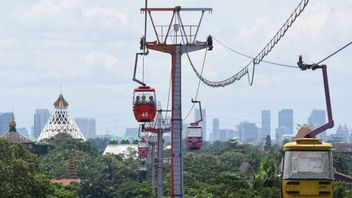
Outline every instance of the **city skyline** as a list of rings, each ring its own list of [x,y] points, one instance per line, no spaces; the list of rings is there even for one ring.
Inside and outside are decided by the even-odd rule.
[[[260,131],[258,131],[258,136],[261,136],[263,120],[262,121],[263,112],[269,112],[270,122],[270,129],[271,127],[270,135],[274,140],[276,136],[276,130],[279,125],[277,120],[279,116],[274,116],[280,112],[280,110],[276,112],[271,110],[261,110],[254,116],[259,118],[258,119],[248,120],[241,120],[239,119],[231,121],[227,119],[223,120],[218,118],[213,118],[211,123],[207,122],[207,127],[211,129],[207,131],[208,135],[207,141],[214,139],[213,135],[213,125],[214,119],[218,120],[218,124],[220,125],[219,130],[224,129],[231,129],[236,130],[237,125],[241,124],[243,122],[247,122],[254,123]],[[302,120],[307,120],[301,123],[293,122],[293,134],[295,134],[297,126],[305,124],[311,125],[316,127],[318,126],[311,123],[313,122],[318,123],[322,123],[320,119],[324,119],[326,115],[321,115],[322,112],[326,113],[326,110],[312,109],[308,115]],[[123,136],[129,130],[134,131],[138,131],[138,127],[128,127],[121,130],[122,131],[112,132],[106,133],[106,131],[98,131],[96,128],[96,136],[107,135],[105,134],[112,135]],[[352,127],[347,124],[349,123],[340,123],[335,120],[335,126],[332,130],[328,130],[328,134],[332,134],[336,133],[337,127],[340,125],[346,126],[350,129]],[[17,122],[21,128],[25,128],[30,136],[33,137],[33,133],[30,133],[30,129],[22,125],[20,121]],[[43,109],[37,108],[33,115],[35,116],[38,112],[37,110],[41,111],[45,111],[48,109]],[[5,113],[11,116],[12,112],[0,112],[0,124],[1,122],[1,114]],[[86,119],[88,117],[80,117],[75,119],[75,121],[81,119],[81,118]],[[293,108],[293,120],[296,120],[295,115],[294,117],[295,112]],[[222,124],[228,122],[232,124]],[[96,119],[92,117],[88,119]],[[8,128],[8,123],[5,127]],[[33,126],[35,121],[31,125]],[[96,126],[99,123],[95,123]],[[184,129],[188,125],[185,125]],[[183,134],[185,136],[185,130]],[[206,111],[205,107],[203,110]],[[283,110],[288,110],[286,109],[280,109]],[[49,115],[51,113],[49,110]],[[8,116],[8,121],[10,118]],[[16,113],[13,114],[16,116]],[[44,124],[45,126],[46,120]],[[134,134],[137,132],[133,132]],[[183,123],[187,124],[186,122]]]
[[[138,85],[131,80],[135,54],[138,50],[140,37],[143,33],[144,16],[140,12],[140,8],[144,6],[142,2],[125,0],[117,1],[108,0],[103,2],[83,1],[31,1],[24,3],[18,0],[4,2],[0,9],[2,29],[0,33],[0,52],[2,56],[0,63],[2,70],[0,77],[3,83],[0,101],[0,112],[12,112],[12,105],[20,126],[30,129],[33,119],[33,113],[36,108],[51,109],[52,104],[61,90],[71,103],[71,113],[76,117],[96,117],[98,134],[111,133],[123,133],[125,128],[139,126],[133,117],[131,102],[133,89]],[[262,63],[257,67],[253,86],[249,86],[245,79],[232,86],[216,89],[201,84],[198,98],[207,109],[207,119],[219,118],[222,124],[227,128],[246,120],[260,124],[260,111],[265,108],[275,112],[283,108],[291,108],[295,110],[295,124],[303,124],[312,109],[325,109],[321,72],[304,71]],[[240,1],[224,0],[222,4],[208,0],[204,0],[201,6],[213,8],[213,14],[205,16],[198,38],[203,41],[210,34],[230,47],[254,57],[275,33],[298,3],[294,1],[284,2],[277,0],[257,1],[255,7],[252,1]],[[350,41],[352,26],[352,14],[349,9],[352,5],[351,1],[343,0],[337,2],[318,0],[310,3],[304,12],[268,56],[266,60],[295,65],[300,54],[307,63],[317,62]],[[351,83],[349,61],[352,49],[349,47],[325,62],[328,66],[333,114],[336,124],[346,124],[351,128],[352,122],[349,115],[352,110],[352,105],[348,105],[352,98],[352,94],[348,92]],[[214,50],[208,54],[203,76],[213,80],[221,80],[240,70],[249,60],[233,54],[214,40]],[[156,88],[157,98],[165,109],[167,105],[170,65],[170,57],[151,51],[145,59],[145,82]],[[183,117],[193,104],[189,100],[194,97],[197,89],[198,79],[184,56],[182,63],[183,85]],[[188,7],[199,6],[199,1],[156,0],[149,3],[151,7],[173,7],[177,5]],[[190,54],[198,69],[202,62],[203,52]],[[154,40],[153,32],[148,30],[147,39]],[[272,122],[276,122],[275,116],[272,112]],[[249,11],[252,17],[247,17]],[[229,11],[228,6],[234,8]]]

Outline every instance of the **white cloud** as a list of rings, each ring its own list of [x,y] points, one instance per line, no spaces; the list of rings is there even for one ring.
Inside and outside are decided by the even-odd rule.
[[[255,53],[259,53],[258,48],[263,48],[266,43],[268,38],[272,37],[275,32],[273,25],[267,17],[261,17],[256,19],[254,24],[248,27],[244,27],[240,29],[236,35],[234,36],[235,40],[235,45],[240,49],[246,49],[246,51],[252,54]]]
[[[103,65],[103,68],[108,71],[112,71],[114,67],[116,67],[119,62],[118,61],[114,56],[105,52],[90,52],[86,54],[85,53],[84,60],[88,65],[92,65],[96,66],[99,65]]]
[[[5,38],[0,38],[0,49],[12,49],[19,46],[20,42],[18,38],[14,37],[9,37]]]
[[[83,16],[90,21],[97,21],[97,22],[93,24],[102,24],[103,27],[108,28],[112,28],[117,25],[127,25],[128,21],[128,17],[127,14],[115,9],[94,7],[95,8],[83,8],[82,11]]]
[[[103,7],[98,3],[94,4],[92,1],[76,0],[62,0],[58,1],[50,0],[43,0],[38,3],[30,5],[23,5],[16,8],[13,16],[17,21],[17,22],[28,30],[39,32],[41,31],[58,32],[72,32],[97,31],[99,32],[111,30],[117,31],[121,27],[127,28],[131,22],[132,22],[127,12],[116,4],[109,7]]]
[[[27,103],[19,108],[27,109],[22,116],[22,120],[32,120],[33,109],[44,104],[51,109],[53,100],[57,99],[58,85],[62,82],[72,105],[78,105],[82,113],[93,115],[104,114],[104,111],[117,111],[129,116],[131,120],[118,123],[121,128],[136,124],[131,116],[130,97],[135,83],[131,81],[135,53],[138,49],[139,38],[143,31],[144,19],[139,9],[144,6],[142,2],[127,0],[108,0],[104,1],[94,0],[41,0],[32,2],[12,1],[1,7],[0,28],[0,66],[3,70],[0,74],[3,84],[1,90],[0,111],[4,111],[12,101],[20,103],[25,99],[12,100],[18,97],[36,100],[34,104]],[[204,100],[208,115],[246,120],[254,119],[259,120],[261,108],[271,108],[275,111],[285,107],[297,108],[299,121],[303,121],[311,109],[322,105],[315,102],[321,99],[321,74],[316,72],[298,72],[265,64],[258,65],[253,88],[249,87],[245,76],[240,82],[225,88],[213,89],[201,84],[200,99]],[[299,1],[284,2],[277,0],[261,1],[257,0],[245,1],[224,0],[220,2],[210,0],[201,2],[196,0],[184,1],[175,0],[171,1],[157,0],[149,2],[152,7],[172,7],[179,5],[186,7],[204,7],[213,6],[214,10],[213,14],[205,16],[199,34],[199,40],[204,40],[208,34],[213,34],[221,41],[237,50],[253,56],[260,51],[286,19]],[[303,54],[306,61],[313,62],[327,55],[342,45],[351,40],[352,25],[351,0],[332,1],[316,0],[310,2],[307,8],[266,59],[296,65],[298,55]],[[352,71],[352,67],[348,67],[351,51],[347,49],[328,61],[332,92],[336,107],[334,112],[342,122],[347,122],[349,118],[345,118],[348,113],[345,101],[352,98],[347,86],[351,83],[348,74]],[[248,63],[248,59],[236,55],[215,43],[214,51],[208,53],[204,75],[211,80],[221,80],[232,75]],[[146,82],[156,87],[159,100],[166,104],[170,69],[170,56],[156,52],[151,52],[146,59],[145,76]],[[190,108],[189,100],[194,94],[198,81],[184,54],[183,59],[183,83],[184,113]],[[204,52],[190,54],[199,71]],[[152,40],[153,32],[149,23],[148,38]],[[103,105],[97,95],[104,97]]]
[[[19,7],[16,13],[19,15],[19,20],[25,23],[42,25],[42,22],[45,22],[45,24],[50,24],[56,26],[60,25],[62,21],[63,22],[72,22],[77,20],[77,17],[72,17],[78,14],[74,12],[77,11],[79,7],[79,0],[64,0],[56,2],[49,0],[43,0],[37,4],[27,7],[23,6]],[[67,19],[71,18],[71,20]]]

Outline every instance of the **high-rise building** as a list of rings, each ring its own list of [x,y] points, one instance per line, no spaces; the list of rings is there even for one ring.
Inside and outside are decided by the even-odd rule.
[[[239,133],[239,137],[240,141],[245,142],[252,142],[256,140],[257,140],[258,136],[258,132],[256,124],[254,123],[247,122],[245,121],[246,122],[242,122],[238,125]]]
[[[38,138],[40,134],[48,120],[50,116],[50,113],[48,109],[37,109],[35,110],[34,119],[34,123],[33,127],[32,136],[36,139]]]
[[[228,140],[229,139],[234,139],[235,137],[235,130],[231,129],[227,131]]]
[[[126,128],[125,136],[130,137],[134,137],[138,136],[139,130],[139,128]]]
[[[262,124],[261,129],[260,138],[263,139],[268,135],[271,135],[271,111],[269,110],[263,110],[261,111],[262,117]]]
[[[239,130],[235,130],[234,132],[234,136],[233,139],[239,140],[240,139],[239,136]]]
[[[209,140],[211,143],[214,142],[214,139],[212,131],[210,134],[209,132]]]
[[[203,134],[203,139],[207,141],[208,139],[209,141],[208,137],[206,125],[206,110],[204,109],[202,109],[202,115],[203,121],[200,123],[202,128]],[[201,120],[200,119],[200,111],[199,109],[195,109],[194,113],[194,117],[195,121]]]
[[[213,133],[212,131],[213,135],[213,141],[216,141],[220,140],[220,132],[219,119],[215,118],[214,120],[213,118],[213,124],[212,122],[213,128]]]
[[[308,124],[311,125],[316,128],[317,127],[319,127],[325,124],[326,118],[326,111],[324,110],[313,110],[311,113],[310,117],[308,119]]]
[[[227,141],[227,135],[226,130],[228,129],[220,129],[219,132],[220,136],[219,134],[220,138],[220,141]]]
[[[76,118],[74,119],[77,125],[83,134],[86,138],[95,138],[96,136],[96,122],[94,118]]]
[[[7,112],[3,113],[0,113],[0,135],[2,135],[8,132],[9,130],[9,123],[13,115],[13,113],[11,112]]]
[[[343,142],[347,142],[348,144],[350,142],[350,138],[348,137],[350,137],[349,130],[346,125],[343,126],[339,125],[336,131],[336,136],[341,139],[342,139]]]
[[[278,143],[281,144],[283,137],[288,136],[292,136],[293,134],[293,109],[282,109],[282,110],[278,112],[278,127],[276,131],[277,139]]]
[[[317,128],[325,124],[326,122],[326,111],[324,110],[313,110],[311,113],[310,117],[308,117],[308,125],[310,125],[314,127],[315,128]],[[326,136],[326,131],[320,134],[320,138],[324,139],[328,138]]]
[[[235,136],[235,131],[232,129],[222,129],[219,131],[220,135],[220,141],[227,141],[234,138]]]

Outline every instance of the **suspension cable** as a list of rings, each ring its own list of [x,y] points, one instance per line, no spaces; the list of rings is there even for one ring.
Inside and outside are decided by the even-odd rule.
[[[203,59],[201,70],[201,74],[202,76],[203,72],[205,64],[207,53],[208,49],[206,47],[205,49],[205,53]],[[187,43],[189,42],[185,41],[186,35],[186,33],[182,27],[181,30],[181,35],[182,43],[185,44],[189,44]],[[197,100],[200,88],[200,85],[201,79],[199,79],[195,96],[195,100]],[[195,103],[193,103],[185,118],[182,120],[186,121],[192,111],[195,105]],[[194,70],[195,70],[195,68],[190,58],[189,53],[187,48],[186,46],[185,51],[190,62]],[[183,23],[181,19],[182,18],[179,18],[179,22],[183,27]]]
[[[249,85],[252,85],[254,80],[254,76],[255,66],[261,62],[264,58],[264,57],[268,55],[275,46],[281,39],[296,20],[305,9],[307,5],[309,2],[309,0],[301,0],[301,1],[294,11],[282,26],[279,30],[269,42],[260,52],[256,57],[238,72],[236,73],[232,76],[224,80],[220,81],[211,81],[203,77],[196,69],[191,61],[191,60],[188,53],[187,54],[188,59],[194,71],[200,80],[205,84],[211,87],[224,87],[233,83],[240,80],[243,76],[247,74],[248,77],[250,77],[249,72],[249,66],[253,67],[252,79],[248,79]]]
[[[233,48],[230,47],[217,39],[212,35],[211,35],[214,40],[227,49],[237,54],[250,59],[252,60],[256,58],[251,56],[250,56],[233,49]],[[274,65],[286,67],[293,68],[297,69],[299,67],[297,66],[291,65],[279,63],[271,61],[263,60],[262,61],[262,62]],[[257,59],[256,61],[258,61]]]
[[[207,55],[208,50],[206,47],[204,56],[201,70],[201,74],[203,74],[203,72],[204,68]],[[196,92],[195,96],[195,100],[197,100],[200,88],[201,80],[199,79]],[[189,111],[186,116],[183,120],[186,121],[193,109],[194,109],[195,103],[193,103]],[[188,56],[188,53],[187,54]]]
[[[352,44],[352,41],[348,43],[336,51],[320,61],[317,63],[313,65],[318,65],[323,62],[335,55],[347,47]]]

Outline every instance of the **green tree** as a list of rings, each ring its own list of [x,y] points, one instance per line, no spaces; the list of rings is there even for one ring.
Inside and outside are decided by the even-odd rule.
[[[96,138],[87,140],[89,141],[93,144],[94,144],[97,149],[102,152],[104,151],[110,140],[111,139],[106,137],[102,138],[98,137]]]
[[[348,198],[352,198],[352,185],[351,183],[341,182],[335,182],[334,185],[334,198],[341,198],[339,197]]]
[[[267,135],[265,139],[265,143],[264,150],[267,151],[271,150],[271,139],[270,135]]]
[[[259,169],[254,182],[254,186],[255,188],[266,187],[273,187],[278,186],[279,179],[277,174],[276,171],[277,170],[274,159],[271,157],[269,156],[262,159],[261,162]]]
[[[87,153],[91,155],[98,155],[99,153],[98,149],[96,147],[93,143],[88,140],[89,141],[81,141],[80,139],[76,139],[72,138],[73,137],[68,134],[64,133],[60,133],[55,136],[47,140],[50,145],[55,148],[55,151],[75,150],[81,151]]]
[[[341,153],[334,153],[333,156],[333,164],[337,171],[348,175],[352,175],[352,158],[349,156],[345,154]]]
[[[77,196],[74,189],[72,189],[69,187],[64,187],[59,184],[51,184],[51,187],[53,191],[48,197],[49,198],[76,198]]]
[[[150,182],[139,182],[138,178],[140,163],[136,157],[136,151],[128,150],[125,156],[116,156],[110,155],[104,156],[96,149],[95,145],[88,141],[84,142],[73,139],[70,135],[61,134],[63,135],[58,135],[48,140],[53,146],[53,148],[49,153],[49,154],[40,158],[42,170],[55,177],[66,177],[66,169],[70,152],[75,152],[75,156],[77,172],[81,182],[76,187],[71,189],[54,187],[54,191],[50,198],[58,197],[77,197],[88,198],[95,197],[104,198],[127,197],[152,197],[151,192]]]
[[[21,145],[10,143],[0,137],[0,193],[1,197],[41,198],[47,197],[51,192],[51,190],[48,177],[40,172],[39,163],[35,155],[31,153]]]

